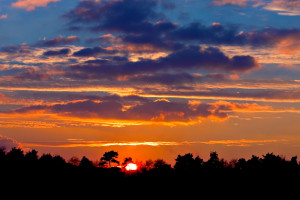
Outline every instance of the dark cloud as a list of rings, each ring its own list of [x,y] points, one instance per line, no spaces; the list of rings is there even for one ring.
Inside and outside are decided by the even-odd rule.
[[[123,76],[134,75],[148,73],[152,74],[153,73],[170,71],[177,72],[182,72],[190,70],[217,70],[233,72],[244,72],[255,69],[259,66],[254,58],[250,56],[235,56],[231,58],[227,56],[217,48],[211,48],[201,49],[197,47],[191,47],[175,52],[165,57],[154,60],[143,60],[136,62],[127,62],[117,63],[111,62],[98,64],[80,64],[69,67],[65,75],[69,77],[87,79],[97,79],[106,78],[110,79],[114,77]],[[190,79],[187,75],[185,75],[185,78]]]
[[[42,70],[32,68],[28,68],[23,70],[21,70],[23,71],[13,76],[12,78],[16,80],[26,80],[41,81],[52,80],[52,76],[46,72]]]
[[[189,41],[197,41],[201,43],[208,44],[217,44],[240,45],[250,45],[255,47],[262,46],[275,46],[281,41],[285,39],[299,37],[300,35],[300,29],[286,29],[266,28],[262,30],[245,32],[240,31],[238,26],[225,26],[218,23],[213,24],[210,26],[205,26],[200,23],[195,22],[183,27],[179,27],[175,30],[169,33],[167,36],[170,40]]]
[[[227,117],[227,114],[217,107],[212,104],[204,104],[190,105],[189,103],[181,102],[172,102],[165,100],[159,100],[151,101],[141,97],[133,96],[122,97],[114,95],[114,96],[101,97],[101,102],[88,100],[80,102],[63,104],[31,106],[15,110],[16,113],[24,113],[41,110],[44,110],[51,113],[55,113],[61,115],[83,118],[94,118],[109,119],[132,120],[161,121],[167,121],[165,122],[173,121],[188,122],[196,119],[200,117],[206,118],[212,116],[223,118]],[[129,108],[125,109],[129,104]]]
[[[193,83],[198,80],[199,82],[199,78],[193,76],[193,75],[186,73],[178,73],[174,74],[162,73],[164,74],[147,75],[143,75],[135,77],[135,76],[130,79],[130,81],[142,83],[147,84],[155,84],[157,83],[167,85],[178,85],[186,83]]]
[[[104,48],[100,47],[95,47],[91,48],[85,48],[73,53],[73,56],[80,57],[94,57],[100,55],[112,54],[116,54],[118,52],[115,50],[108,50]]]
[[[260,30],[242,31],[240,26],[232,25],[223,25],[219,23],[214,23],[209,26],[204,25],[198,22],[194,22],[183,26],[167,21],[163,14],[157,12],[158,1],[163,9],[173,9],[174,3],[170,1],[147,0],[143,1],[135,0],[111,1],[106,0],[98,2],[92,1],[81,1],[76,8],[63,16],[71,21],[71,26],[88,26],[85,24],[90,24],[90,30],[102,32],[116,32],[121,40],[126,43],[141,45],[146,44],[156,47],[176,51],[182,48],[184,44],[196,41],[201,44],[216,44],[239,45],[250,45],[255,47],[266,46],[274,46],[283,40],[291,37],[298,41],[300,33],[300,29],[285,29],[267,28]],[[93,38],[88,41],[98,41]]]
[[[191,23],[186,26],[182,27],[180,27],[168,35],[171,39],[176,40],[197,40],[203,43],[211,43],[215,44],[224,43],[231,43],[235,42],[237,33],[238,33],[237,27],[233,26],[229,27],[222,26],[224,25],[217,24],[209,26],[205,26],[200,23],[196,22],[192,23]]]
[[[11,138],[10,138],[0,135],[0,149],[2,150],[9,151],[13,148],[15,147],[16,148],[22,148],[22,145],[18,142],[15,140]]]
[[[67,45],[72,44],[76,42],[79,42],[79,37],[75,36],[72,36],[64,37],[60,35],[61,36],[58,36],[54,38],[47,40],[48,39],[42,40],[41,40],[36,44],[39,46],[44,46],[49,47],[54,46]]]
[[[81,1],[76,8],[63,16],[71,20],[71,27],[75,24],[80,24],[85,27],[88,22],[91,31],[102,32],[104,31],[122,33],[119,37],[124,43],[142,44],[146,44],[162,48],[171,49],[175,46],[171,41],[167,41],[162,35],[174,29],[178,26],[173,23],[164,20],[163,14],[158,13],[154,10],[157,6],[157,0],[146,0],[142,1],[136,0],[124,0],[122,1],[103,1],[99,2],[89,1]],[[96,42],[103,41],[103,38],[94,38],[87,41],[90,42]],[[172,8],[173,3],[163,3],[164,7]]]
[[[91,1],[81,1],[76,8],[72,10],[64,16],[72,21],[71,22],[75,23],[82,22],[80,23],[94,22],[93,30],[97,30],[101,31],[105,30],[114,31],[133,32],[135,33],[144,32],[148,30],[151,30],[153,25],[148,20],[158,15],[153,11],[157,4],[155,0],[146,0],[142,1],[136,0],[110,1],[104,1],[99,2]]]
[[[131,82],[141,84],[145,84],[149,85],[154,84],[168,85],[169,87],[176,88],[180,88],[185,84],[191,84],[205,82],[215,82],[228,81],[229,79],[227,75],[226,74],[216,73],[208,74],[204,75],[196,74],[196,75],[189,73],[183,72],[181,73],[160,73],[144,75],[134,76],[130,77],[128,81]]]
[[[300,98],[300,90],[298,89],[241,89],[233,88],[227,89],[213,88],[211,89],[206,87],[205,91],[199,91],[195,88],[189,88],[185,90],[168,90],[170,91],[145,88],[143,93],[147,94],[151,94],[154,96],[173,96],[186,98],[187,97],[191,97],[207,98],[207,97],[215,99],[230,99],[237,100],[262,101],[272,101],[277,102],[275,101],[284,102],[297,102]],[[248,85],[255,84],[254,82],[249,82]]]
[[[47,57],[56,56],[66,56],[70,54],[71,52],[71,50],[67,48],[62,49],[57,51],[47,51],[43,53],[43,56],[49,56]]]
[[[162,0],[164,1],[159,0],[161,3],[162,8],[166,10],[172,10],[176,8],[177,7],[175,3],[170,0]]]
[[[9,55],[21,54],[25,54],[30,53],[30,46],[29,46],[26,44],[21,44],[19,45],[12,45],[4,46],[0,48],[0,52],[5,53]]]

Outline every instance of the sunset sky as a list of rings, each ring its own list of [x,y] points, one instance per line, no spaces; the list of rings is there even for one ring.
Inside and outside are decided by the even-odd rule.
[[[35,148],[41,156],[44,153],[59,154],[67,160],[74,155],[80,159],[83,155],[96,162],[106,151],[118,151],[120,162],[125,157],[131,157],[136,161],[163,159],[172,165],[178,154],[192,153],[206,160],[212,151],[217,151],[220,157],[229,160],[242,157],[248,158],[254,155],[261,156],[269,152],[285,156],[288,160],[293,156],[300,157],[300,0],[0,0],[0,145],[9,150],[14,146],[23,148],[25,152]]]

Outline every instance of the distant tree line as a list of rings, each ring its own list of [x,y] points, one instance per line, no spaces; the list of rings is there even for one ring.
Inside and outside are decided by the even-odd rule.
[[[177,175],[196,174],[204,171],[217,169],[224,170],[229,170],[237,172],[247,172],[253,170],[270,170],[283,169],[300,171],[300,165],[297,160],[297,155],[288,160],[280,156],[269,152],[261,157],[253,156],[247,160],[245,158],[235,159],[228,162],[228,161],[219,158],[217,152],[211,152],[209,158],[206,162],[198,156],[194,157],[194,155],[190,153],[177,156],[175,164],[173,167],[162,159],[152,160],[148,160],[144,163],[136,163],[138,166],[138,171],[130,174],[149,175],[159,175],[168,176]],[[58,155],[44,154],[39,157],[37,150],[32,150],[25,153],[21,148],[13,148],[7,152],[2,148],[0,148],[0,168],[13,169],[37,169],[35,170],[44,169],[100,169],[113,170],[117,173],[122,173],[125,166],[129,163],[133,163],[132,157],[126,157],[120,166],[118,159],[118,152],[113,151],[105,152],[98,163],[92,161],[84,156],[80,159],[76,157],[72,157],[67,161],[62,157]]]

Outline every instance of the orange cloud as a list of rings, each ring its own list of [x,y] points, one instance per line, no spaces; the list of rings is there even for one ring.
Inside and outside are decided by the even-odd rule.
[[[264,9],[272,11],[274,11],[278,12],[279,15],[283,15],[294,16],[300,15],[300,1],[298,0],[273,0],[273,1],[267,4],[264,8]]]
[[[61,0],[18,0],[17,2],[13,3],[12,2],[12,7],[18,8],[25,9],[28,11],[32,11],[35,10],[36,7],[46,7],[49,3],[54,2],[58,2]]]
[[[189,145],[198,144],[215,145],[238,146],[262,145],[269,143],[274,143],[281,142],[287,140],[267,139],[258,140],[252,139],[229,140],[221,140],[199,141],[192,141],[194,142],[188,141],[181,142],[169,141],[87,141],[79,139],[69,139],[66,141],[52,142],[46,143],[48,142],[25,143],[21,143],[25,146],[31,148],[36,147],[48,147],[52,148],[57,147],[64,148],[87,147],[98,147],[121,146],[151,146],[155,147],[160,146],[176,146]]]
[[[7,19],[8,15],[6,14],[2,14],[4,15],[0,15],[0,20],[5,19]]]
[[[277,51],[280,53],[285,54],[289,54],[296,55],[300,53],[300,35],[298,34],[294,34],[289,37],[283,38],[282,41],[281,39],[277,45]],[[299,10],[299,14],[300,16],[300,12]]]
[[[25,143],[22,145],[29,147],[58,147],[65,148],[84,147],[99,147],[118,146],[173,146],[182,145],[181,143],[175,142],[166,142],[162,141],[154,142],[136,141],[132,142],[126,141],[115,142],[105,141],[89,141],[73,140],[69,140],[65,142],[53,143],[48,144],[46,143]]]
[[[250,2],[254,2],[255,3],[254,7],[258,6],[262,4],[263,4],[262,0],[214,0],[212,4],[215,5],[219,6],[228,5],[228,4],[231,5],[236,5],[244,7]]]
[[[300,5],[300,1],[298,0],[273,0],[269,2],[267,2],[263,0],[214,0],[212,4],[217,6],[230,5],[235,5],[243,7],[247,6],[250,2],[254,3],[252,6],[254,7],[263,6],[263,9],[271,11],[275,11],[280,15],[296,16],[300,15],[300,9],[299,11]]]
[[[211,145],[219,144],[229,146],[248,146],[252,144],[258,145],[262,145],[268,143],[275,143],[283,141],[287,141],[285,140],[278,140],[274,139],[264,140],[255,140],[241,139],[239,140],[214,140],[205,142],[201,142],[201,143]]]
[[[236,112],[263,112],[274,111],[274,109],[270,106],[261,106],[255,103],[249,104],[251,103],[239,103],[223,101],[219,101],[213,104],[219,109],[226,110]]]

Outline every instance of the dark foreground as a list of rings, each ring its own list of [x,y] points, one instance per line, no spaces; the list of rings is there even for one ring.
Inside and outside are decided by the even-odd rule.
[[[60,156],[52,156],[49,154],[38,157],[37,152],[31,151],[24,155],[20,149],[13,149],[7,153],[3,152],[0,156],[0,189],[2,196],[9,191],[9,197],[27,197],[31,198],[36,197],[43,199],[63,197],[69,199],[78,198],[87,199],[96,197],[101,199],[105,197],[114,199],[131,197],[160,199],[163,197],[168,199],[180,197],[198,199],[206,197],[214,199],[217,198],[226,198],[243,199],[251,197],[257,199],[261,199],[262,195],[268,199],[272,196],[277,198],[292,199],[288,197],[297,195],[300,187],[300,166],[297,160],[297,157],[287,160],[273,154],[266,154],[261,158],[254,156],[250,160],[240,159],[230,163],[218,158],[217,152],[212,152],[209,160],[204,161],[198,157],[194,158],[192,154],[179,155],[176,159],[176,163],[173,167],[161,160],[156,161],[151,165],[139,166],[138,171],[127,171],[122,167],[95,166],[86,158],[81,159],[78,165],[67,162]],[[131,159],[127,159],[128,163],[133,161]]]

